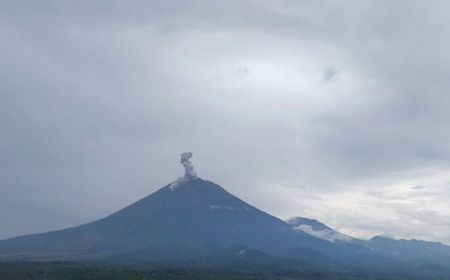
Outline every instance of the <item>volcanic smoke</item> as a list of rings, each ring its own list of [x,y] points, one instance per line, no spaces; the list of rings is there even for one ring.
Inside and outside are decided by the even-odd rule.
[[[197,178],[197,174],[190,160],[192,158],[193,154],[192,152],[186,152],[181,154],[181,157],[180,162],[183,166],[185,170],[185,174],[170,184],[170,188],[173,189],[177,187],[180,183],[183,183],[191,180]]]

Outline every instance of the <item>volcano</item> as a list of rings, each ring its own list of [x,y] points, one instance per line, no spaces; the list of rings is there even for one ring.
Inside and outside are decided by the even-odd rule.
[[[186,172],[183,176],[144,198],[100,220],[72,228],[38,234],[27,235],[0,241],[0,261],[95,261],[125,264],[134,263],[149,263],[221,267],[229,265],[246,269],[252,266],[289,269],[296,268],[344,269],[350,267],[375,271],[414,271],[420,273],[427,273],[449,269],[450,252],[449,247],[442,244],[417,241],[389,240],[385,238],[375,238],[369,241],[356,239],[338,232],[316,220],[299,217],[291,219],[286,222],[260,210],[236,197],[217,184],[198,177],[190,160],[192,153],[185,153],[180,158]]]
[[[39,234],[28,235],[0,241],[0,258],[22,260],[72,260],[113,259],[158,260],[178,260],[208,256],[227,248],[246,248],[275,256],[306,255],[315,249],[330,246],[327,242],[308,234],[296,231],[283,221],[260,210],[239,199],[215,183],[198,178],[189,160],[192,154],[183,154],[181,162],[185,166],[186,174],[176,181],[163,187],[154,193],[117,212],[100,220],[73,228]]]

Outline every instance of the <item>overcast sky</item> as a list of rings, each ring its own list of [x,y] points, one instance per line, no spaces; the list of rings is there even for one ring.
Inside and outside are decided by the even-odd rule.
[[[348,234],[365,238],[380,234],[403,238],[417,238],[450,243],[450,25],[448,1],[97,1],[0,1],[0,238],[73,226],[101,218],[164,186],[184,173],[178,159],[181,152],[193,151],[192,161],[200,177],[214,181],[253,205],[283,219],[295,216],[315,218]]]

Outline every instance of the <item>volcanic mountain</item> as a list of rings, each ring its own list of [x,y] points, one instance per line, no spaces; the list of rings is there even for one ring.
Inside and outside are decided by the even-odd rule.
[[[184,176],[142,199],[100,220],[73,228],[38,234],[27,235],[0,241],[0,260],[14,261],[38,261],[97,260],[124,263],[135,262],[180,263],[208,265],[221,265],[225,263],[247,267],[252,265],[284,267],[301,266],[310,268],[316,265],[328,269],[332,267],[341,269],[349,266],[374,270],[410,271],[412,267],[421,271],[439,271],[449,269],[450,251],[448,246],[436,243],[399,241],[376,238],[369,241],[359,240],[342,234],[315,220],[299,217],[291,219],[285,222],[258,209],[241,200],[213,182],[198,178],[190,160],[192,153],[186,153],[180,158],[185,170]]]
[[[298,256],[311,254],[312,248],[330,247],[326,241],[296,231],[283,221],[264,212],[248,204],[231,194],[215,183],[192,176],[185,176],[174,183],[170,184],[129,206],[103,219],[73,228],[39,234],[28,235],[0,241],[0,258],[26,260],[78,260],[116,258],[143,260],[177,260],[207,256],[228,247],[246,248],[275,256]]]

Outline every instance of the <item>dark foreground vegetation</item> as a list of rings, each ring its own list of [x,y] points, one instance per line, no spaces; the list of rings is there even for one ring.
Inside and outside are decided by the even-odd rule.
[[[270,271],[262,269],[253,271],[247,271],[228,269],[198,269],[176,268],[169,268],[146,266],[128,266],[106,265],[83,263],[73,263],[54,262],[50,263],[0,263],[0,280],[170,280],[174,279],[179,280],[237,280],[276,279],[284,280],[295,279],[313,280],[317,279],[326,280],[352,280],[359,279],[370,280],[437,279],[441,280],[448,279],[444,276],[428,275],[415,276],[409,275],[379,274],[374,273],[340,272],[301,271],[291,270],[276,270]]]

